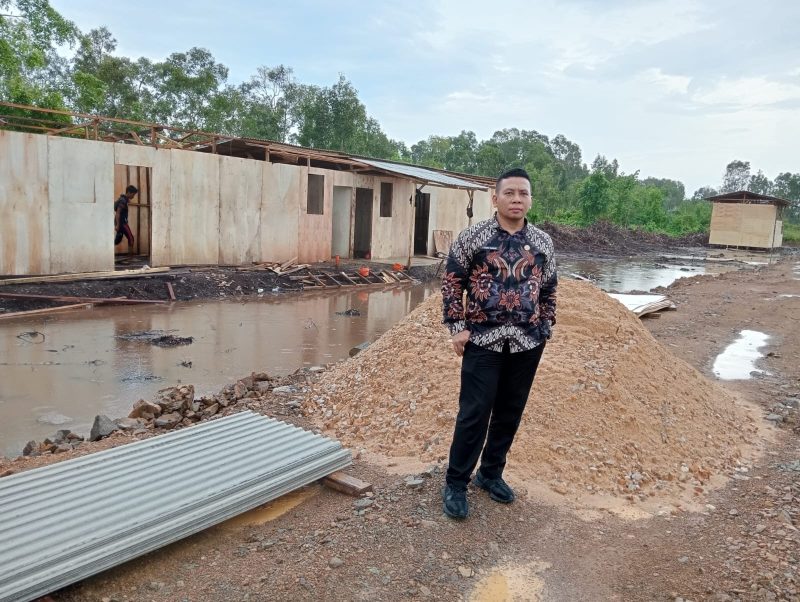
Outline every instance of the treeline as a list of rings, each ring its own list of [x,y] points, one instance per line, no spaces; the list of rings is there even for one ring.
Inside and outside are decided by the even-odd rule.
[[[511,166],[524,166],[532,176],[535,205],[530,218],[584,226],[604,219],[623,226],[676,234],[708,230],[711,208],[702,198],[719,192],[746,189],[800,201],[800,174],[782,173],[771,181],[760,171],[751,175],[749,163],[736,160],[728,165],[719,188],[705,187],[688,196],[681,181],[621,173],[617,160],[599,155],[587,166],[579,146],[560,134],[551,138],[534,130],[505,129],[482,141],[470,130],[455,136],[431,136],[410,146],[388,137],[358,97],[357,89],[342,75],[328,87],[299,83],[289,66],[261,67],[246,82],[230,83],[227,70],[207,49],[197,48],[171,54],[162,61],[117,56],[114,36],[104,27],[84,33],[53,9],[46,0],[0,0],[0,99],[16,103],[138,120],[245,137],[261,138],[419,164],[465,173],[494,177]],[[796,202],[789,216],[800,223],[800,208]]]

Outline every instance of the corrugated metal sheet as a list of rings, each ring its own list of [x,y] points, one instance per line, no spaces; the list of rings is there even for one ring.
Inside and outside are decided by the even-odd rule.
[[[351,454],[338,442],[251,412],[244,412],[174,432],[0,479],[0,602],[30,600],[197,532],[273,499],[351,464]]]
[[[363,159],[359,158],[359,162],[375,167],[383,171],[406,177],[432,185],[477,190],[486,190],[486,186],[477,183],[413,165],[392,163],[374,160]]]

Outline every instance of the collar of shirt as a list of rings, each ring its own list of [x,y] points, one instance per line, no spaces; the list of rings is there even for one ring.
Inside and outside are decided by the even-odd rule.
[[[509,236],[514,236],[522,234],[526,232],[528,226],[528,222],[527,218],[523,218],[524,222],[522,228],[513,234],[509,232],[500,224],[497,216],[497,212],[495,212],[492,219],[494,229],[505,233]]]

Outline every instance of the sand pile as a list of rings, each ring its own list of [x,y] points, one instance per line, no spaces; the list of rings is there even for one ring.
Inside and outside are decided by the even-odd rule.
[[[753,419],[732,395],[668,352],[626,308],[592,285],[566,280],[559,287],[558,323],[547,348],[508,462],[513,474],[539,482],[560,493],[600,493],[638,497],[689,490],[701,494],[711,477],[735,467],[745,445],[755,440],[757,429]],[[304,411],[316,417],[324,429],[348,445],[390,456],[411,456],[427,462],[446,459],[456,412],[460,361],[453,352],[440,318],[441,297],[435,294],[363,352],[325,373],[305,402]]]

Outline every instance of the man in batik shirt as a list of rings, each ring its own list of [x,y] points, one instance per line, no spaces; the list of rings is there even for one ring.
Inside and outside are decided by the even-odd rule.
[[[493,500],[503,503],[515,501],[514,492],[502,478],[507,456],[521,419],[539,362],[555,321],[557,275],[552,238],[525,220],[532,203],[530,178],[524,169],[514,169],[503,173],[497,181],[492,201],[497,213],[490,219],[476,224],[461,232],[451,247],[442,284],[444,320],[450,331],[454,350],[462,359],[459,407],[450,454],[443,499],[444,513],[453,518],[462,519],[468,516],[466,490],[479,459],[481,463],[474,480],[476,486],[487,491]]]

